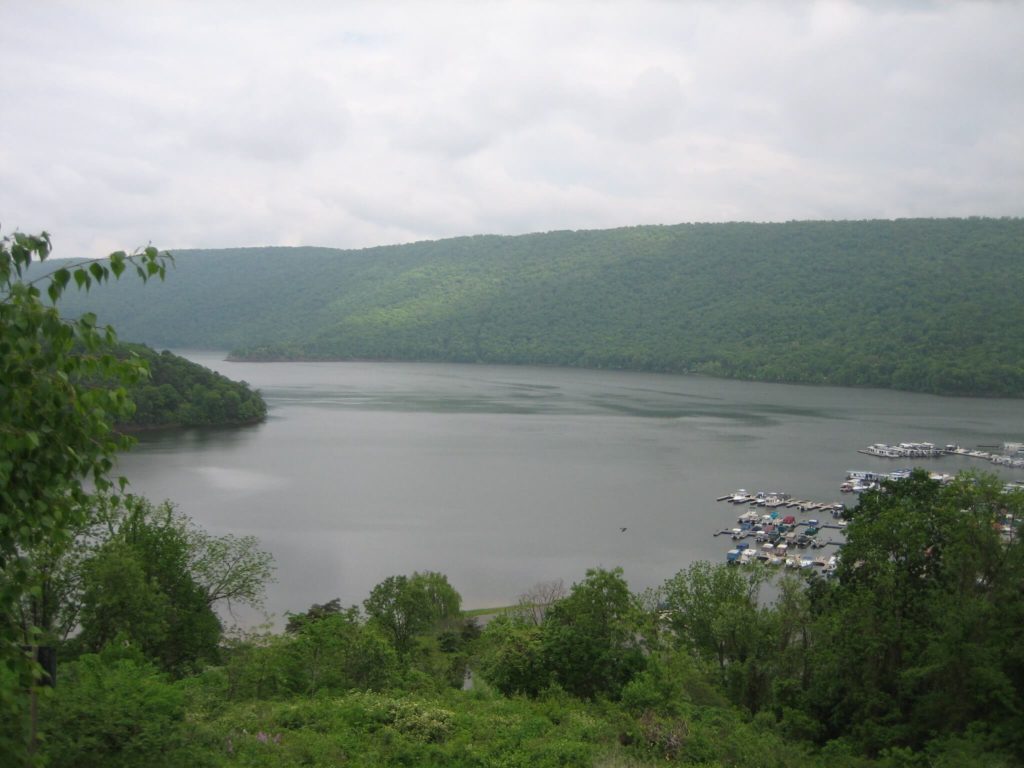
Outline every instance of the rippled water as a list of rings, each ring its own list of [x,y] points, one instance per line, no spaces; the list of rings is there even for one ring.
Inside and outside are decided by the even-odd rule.
[[[426,569],[444,571],[470,607],[507,604],[537,581],[560,578],[571,584],[593,566],[622,566],[634,590],[657,585],[696,559],[722,560],[729,543],[710,534],[735,519],[736,509],[713,499],[736,488],[778,490],[821,501],[843,501],[838,487],[848,469],[891,470],[904,465],[855,453],[872,442],[928,441],[972,446],[1024,439],[1024,401],[956,399],[882,391],[747,383],[693,377],[551,368],[391,363],[229,363],[212,353],[185,353],[189,358],[262,389],[272,412],[264,425],[234,430],[195,430],[147,436],[120,462],[135,491],[156,500],[169,498],[210,531],[257,535],[276,558],[278,581],[269,590],[268,608],[278,616],[339,596],[344,603],[358,603],[386,576]],[[991,467],[972,459],[950,457],[921,463],[937,471]],[[1002,470],[1007,478],[1024,479],[1021,470]]]

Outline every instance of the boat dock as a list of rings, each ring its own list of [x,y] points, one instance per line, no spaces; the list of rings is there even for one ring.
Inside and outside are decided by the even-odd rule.
[[[752,506],[759,506],[771,509],[782,507],[803,512],[818,511],[827,511],[833,514],[840,513],[845,507],[842,503],[822,502],[800,499],[794,499],[785,494],[774,494],[761,492],[751,495],[741,489],[733,494],[727,494],[716,498],[716,503],[725,501],[737,505],[746,504]]]
[[[756,560],[771,565],[783,565],[794,568],[809,568],[817,566],[829,573],[835,570],[838,555],[827,558],[804,553],[803,550],[819,550],[829,547],[842,548],[844,540],[822,537],[826,530],[844,533],[846,525],[844,504],[792,497],[779,491],[757,491],[752,493],[742,489],[717,497],[716,501],[745,507],[745,511],[739,512],[735,526],[714,530],[713,537],[728,536],[735,544],[726,555],[726,563],[743,564]],[[814,512],[827,512],[830,516],[823,521],[808,517],[797,520],[797,516]]]
[[[882,443],[877,443],[862,449],[858,449],[858,453],[877,457],[893,459],[902,458],[939,458],[952,455],[981,459],[997,465],[1020,469],[1024,469],[1024,443],[1005,443],[1001,445],[981,445],[975,450],[963,448],[958,445],[950,444],[940,447],[928,442],[905,442],[893,445]]]

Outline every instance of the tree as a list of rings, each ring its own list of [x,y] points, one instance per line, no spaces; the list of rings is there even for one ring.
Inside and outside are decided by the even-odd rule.
[[[705,661],[716,665],[723,672],[728,664],[742,655],[749,630],[743,627],[746,622],[754,618],[757,611],[757,593],[766,576],[761,569],[741,569],[699,561],[679,573],[667,582],[662,589],[669,625],[678,643]]]
[[[566,590],[561,579],[539,582],[526,592],[520,595],[516,609],[517,613],[523,620],[536,626],[541,625],[547,612],[550,607],[566,596]]]
[[[411,583],[414,589],[421,590],[425,596],[430,608],[430,615],[433,622],[449,622],[459,616],[461,605],[461,596],[450,584],[446,576],[440,572],[427,571],[414,573],[411,579]]]
[[[330,614],[303,624],[285,647],[293,661],[293,691],[311,695],[322,690],[344,691],[354,689],[383,689],[397,677],[398,661],[396,651],[389,642],[374,626],[360,623],[357,607],[344,611]]]
[[[306,625],[343,613],[340,598],[334,598],[324,604],[313,604],[306,612],[295,614],[288,614],[288,620],[285,631],[291,634],[297,633]]]
[[[195,538],[187,520],[168,503],[155,507],[144,499],[128,495],[115,505],[108,521],[110,536],[97,542],[94,554],[84,564],[80,612],[81,634],[76,638],[75,645],[96,652],[113,641],[128,642],[142,649],[144,655],[166,670],[181,673],[200,660],[212,661],[216,656],[222,628],[208,590],[198,579],[195,569]]]
[[[1018,540],[1005,540],[999,531],[1007,518],[1018,518],[1024,509],[1024,494],[1003,492],[1001,481],[992,476],[965,474],[945,488],[918,469],[908,479],[885,483],[880,491],[865,494],[852,512],[836,582],[831,588],[811,592],[816,647],[811,712],[827,725],[830,736],[846,735],[868,753],[895,746],[917,749],[937,733],[989,732],[1024,758],[1022,730],[1024,706],[1024,553]]]
[[[551,674],[546,663],[541,626],[529,623],[520,616],[499,616],[490,621],[482,634],[484,650],[480,660],[480,672],[487,681],[505,695],[524,694],[534,697],[551,683]]]
[[[623,577],[621,567],[610,571],[601,568],[588,570],[584,581],[573,585],[569,595],[550,608],[542,626],[542,638],[546,663],[556,681],[572,694],[586,698],[602,695],[617,696],[621,689],[643,665],[643,656],[638,632],[641,618],[637,604]]]
[[[194,525],[187,517],[178,515],[176,524],[181,527],[187,543],[189,572],[203,592],[206,603],[211,607],[223,603],[229,611],[236,604],[257,608],[262,607],[266,585],[273,580],[273,556],[269,553],[258,549],[259,541],[255,536],[238,537],[232,534],[214,536]]]
[[[272,568],[272,556],[258,549],[255,537],[213,536],[198,527],[169,502],[156,505],[141,497],[129,495],[112,499],[97,499],[89,540],[84,544],[88,556],[69,562],[66,567],[81,569],[81,591],[68,595],[67,614],[77,616],[82,630],[74,644],[87,650],[98,651],[117,638],[140,646],[147,657],[156,661],[167,670],[180,672],[196,661],[215,659],[222,626],[214,610],[219,603],[259,606]]]
[[[143,280],[164,276],[167,257],[151,247],[130,256],[120,251],[104,259],[59,269],[31,280],[24,279],[30,263],[47,259],[52,245],[48,233],[36,236],[17,233],[0,239],[0,617],[0,663],[6,671],[0,678],[17,682],[0,687],[0,716],[17,718],[24,705],[18,690],[31,684],[36,671],[20,648],[22,629],[15,619],[25,595],[38,590],[34,570],[25,553],[46,545],[58,548],[67,543],[70,530],[83,521],[87,480],[101,490],[111,489],[112,456],[128,442],[110,430],[114,421],[132,410],[124,386],[144,377],[146,367],[134,356],[119,358],[113,353],[116,337],[111,327],[99,328],[92,313],[75,320],[63,320],[55,306],[70,283],[82,289],[120,275],[131,264]],[[43,303],[42,285],[51,304]]]
[[[160,655],[160,649],[168,637],[170,628],[168,624],[169,598],[147,571],[146,564],[132,547],[122,542],[112,542],[86,563],[83,569],[83,590],[80,613],[82,629],[76,640],[76,645],[89,651],[99,651],[116,640],[124,644],[130,643],[151,658]]]
[[[410,649],[415,636],[426,631],[437,623],[457,616],[462,599],[448,582],[445,575],[434,572],[415,573],[410,577],[402,575],[391,576],[373,588],[370,595],[364,602],[364,607],[371,622],[375,623],[391,639],[398,652],[405,652]]]

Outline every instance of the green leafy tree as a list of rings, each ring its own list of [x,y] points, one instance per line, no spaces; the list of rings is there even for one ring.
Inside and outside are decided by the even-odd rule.
[[[178,523],[169,504],[156,509],[143,500],[131,498],[128,509],[114,536],[100,547],[94,556],[86,562],[80,616],[82,630],[74,644],[91,651],[98,651],[111,642],[129,642],[141,648],[145,655],[169,671],[182,672],[198,661],[215,659],[222,626],[202,586],[198,583],[190,566],[192,555],[186,529]]]
[[[736,702],[756,711],[767,701],[770,691],[769,675],[779,651],[772,614],[758,608],[758,592],[767,575],[763,569],[755,566],[743,569],[700,561],[681,571],[661,588],[668,627],[676,646],[687,650],[714,672]]]
[[[432,619],[431,608],[424,592],[416,587],[406,575],[396,575],[389,577],[374,587],[369,596],[364,602],[364,608],[371,622],[375,623],[391,640],[396,649],[403,652],[409,650],[415,635],[427,629],[430,625]]]
[[[403,653],[411,649],[415,637],[440,623],[458,616],[461,597],[451,586],[444,575],[436,572],[415,573],[410,577],[402,575],[391,576],[373,588],[370,595],[364,602],[364,608],[371,622],[378,626],[392,641],[396,649]]]
[[[556,603],[549,610],[542,626],[542,638],[546,663],[556,682],[573,695],[590,698],[600,695],[617,696],[621,690],[644,665],[640,633],[642,614],[623,577],[621,567],[613,570],[589,569],[584,580],[573,585],[568,596]]]
[[[991,734],[1024,759],[1024,599],[1024,554],[1018,539],[1004,540],[999,527],[1024,513],[1024,493],[1005,493],[1000,482],[993,476],[964,475],[945,488],[918,469],[909,479],[885,484],[880,491],[864,495],[852,514],[836,583],[829,589],[812,591],[812,608],[820,617],[815,623],[815,663],[811,712],[827,726],[830,735],[845,735],[870,754],[892,747],[920,748],[937,733],[961,733],[972,727]]]
[[[296,692],[310,694],[325,690],[337,692],[354,689],[363,690],[381,690],[397,679],[399,664],[395,649],[373,624],[361,624],[356,607],[304,623],[286,647],[293,660],[293,688]]]
[[[47,259],[51,248],[49,235],[13,234],[0,239],[0,618],[0,663],[6,671],[0,679],[14,682],[0,687],[0,716],[20,720],[26,699],[20,691],[32,683],[35,670],[19,647],[25,633],[17,621],[25,595],[38,591],[37,572],[26,554],[45,546],[58,548],[67,543],[70,531],[83,521],[88,482],[102,490],[110,489],[113,457],[127,442],[112,431],[112,424],[132,411],[124,386],[145,377],[145,365],[135,357],[119,358],[114,352],[116,338],[113,329],[97,327],[95,316],[87,313],[75,321],[62,318],[55,306],[70,283],[82,289],[117,277],[132,265],[142,279],[164,276],[166,257],[150,246],[138,254],[113,253],[108,259],[59,268],[31,280],[24,279],[30,263]],[[1,745],[17,755],[20,743]]]
[[[425,596],[429,606],[432,621],[437,622],[448,623],[460,616],[461,597],[448,581],[446,575],[438,572],[426,571],[414,573],[411,579],[411,583],[414,589],[421,590]]]
[[[83,582],[82,607],[80,613],[81,631],[75,639],[75,645],[88,651],[99,651],[116,640],[120,644],[130,643],[150,657],[158,657],[169,635],[169,597],[151,577],[147,565],[133,547],[122,542],[112,542],[87,562],[83,569]]]
[[[534,697],[550,685],[552,677],[547,665],[541,627],[518,616],[498,616],[488,623],[482,635],[483,650],[480,660],[480,672],[487,681],[505,695],[525,694]]]
[[[98,503],[100,533],[92,541],[92,555],[82,563],[82,588],[77,611],[82,630],[73,645],[96,652],[115,639],[134,643],[166,670],[181,672],[197,661],[215,659],[222,626],[213,608],[220,603],[259,606],[271,570],[272,556],[259,550],[254,537],[213,536],[199,528],[167,502],[156,506],[141,497],[127,496]]]
[[[313,604],[307,611],[296,614],[289,614],[286,629],[287,633],[296,633],[308,624],[316,622],[333,616],[340,615],[344,612],[339,598],[335,598],[323,604]]]

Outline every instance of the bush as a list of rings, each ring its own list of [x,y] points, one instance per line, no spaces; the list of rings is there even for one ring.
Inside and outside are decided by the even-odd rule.
[[[52,695],[45,698],[40,713],[43,752],[50,766],[74,768],[133,768],[137,766],[196,766],[196,757],[186,746],[188,742],[183,693],[177,689],[151,664],[128,658],[117,659],[89,654],[66,666]]]

